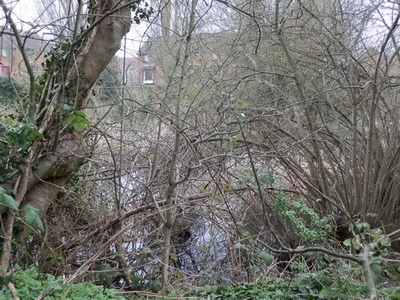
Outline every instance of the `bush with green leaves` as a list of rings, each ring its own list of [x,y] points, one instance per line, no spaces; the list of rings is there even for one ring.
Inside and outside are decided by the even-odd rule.
[[[97,286],[90,283],[68,284],[64,284],[62,279],[49,275],[39,274],[36,268],[33,266],[24,271],[18,268],[16,272],[11,276],[1,281],[0,300],[6,300],[13,299],[7,283],[13,283],[20,299],[27,300],[33,300],[46,291],[51,290],[51,291],[45,299],[48,300],[55,300],[59,299],[72,300],[123,300],[123,298],[117,295],[117,290],[107,289],[102,286]]]
[[[13,79],[7,76],[0,76],[0,98],[2,102],[6,100],[13,100],[17,98],[21,90],[21,89],[18,83]]]
[[[320,243],[326,240],[332,228],[330,224],[332,220],[330,216],[321,216],[312,208],[308,204],[306,200],[302,198],[295,200],[285,196],[283,192],[279,192],[275,200],[274,209],[278,215],[292,227],[295,229],[298,236],[302,241],[314,241]]]

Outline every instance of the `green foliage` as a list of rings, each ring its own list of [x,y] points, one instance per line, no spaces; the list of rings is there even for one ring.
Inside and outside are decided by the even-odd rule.
[[[163,300],[174,298],[196,299],[221,300],[241,300],[245,299],[260,300],[324,300],[336,300],[365,299],[367,292],[366,285],[357,281],[344,277],[332,275],[329,269],[316,272],[298,274],[294,279],[271,279],[257,282],[234,285],[204,287],[180,293],[174,292],[168,294],[164,297],[161,295],[156,299]],[[390,288],[380,287],[379,293],[382,300],[398,300],[400,293],[400,287],[392,287]],[[147,299],[146,297],[135,297],[129,299]]]
[[[393,287],[389,288],[386,288],[381,290],[381,295],[383,299],[398,300],[400,300],[400,287]]]
[[[353,237],[344,241],[343,244],[355,253],[365,253],[366,250],[370,258],[370,267],[375,276],[376,280],[382,282],[389,278],[396,280],[400,279],[400,275],[398,272],[400,269],[396,270],[390,262],[390,259],[397,260],[399,259],[399,255],[390,251],[391,241],[390,237],[387,236],[381,228],[371,228],[369,223],[358,220],[350,225],[350,229],[353,233]],[[355,270],[355,272],[361,273],[361,270]],[[390,258],[388,260],[384,258]]]
[[[7,100],[13,100],[17,98],[21,90],[21,89],[18,83],[13,79],[6,76],[0,76],[0,99],[2,102]]]
[[[261,251],[258,254],[258,258],[262,261],[267,265],[271,265],[274,261],[274,257],[271,255],[265,252]]]
[[[42,135],[39,130],[35,125],[18,121],[14,116],[10,115],[1,119],[0,120],[0,181],[8,178],[11,173],[15,171],[25,157],[34,141],[42,137]]]
[[[69,285],[64,284],[61,278],[56,279],[54,276],[39,274],[35,267],[31,267],[24,271],[17,268],[17,271],[13,275],[2,282],[0,293],[0,300],[6,300],[13,299],[7,286],[7,282],[13,282],[20,298],[26,300],[33,300],[49,288],[53,288],[53,292],[48,296],[47,295],[46,300],[55,300],[59,299],[72,300],[87,300],[91,299],[102,300],[121,300],[124,298],[116,296],[116,290],[106,289],[101,286],[97,286],[90,283],[85,283]]]
[[[344,245],[351,248],[355,250],[361,250],[366,244],[370,250],[380,250],[385,249],[391,246],[391,239],[384,233],[382,229],[378,228],[371,228],[369,223],[358,220],[354,224],[350,224],[350,230],[354,233],[354,238],[348,239],[344,241]]]
[[[15,120],[9,115],[6,119],[0,119],[0,142],[2,142],[2,145],[0,149],[2,152],[6,150],[7,146],[16,148],[19,153],[22,154],[26,153],[33,141],[43,136],[39,131],[38,127],[32,124],[27,123],[23,123]]]
[[[149,6],[149,5],[146,1],[142,1],[138,3],[134,3],[131,5],[131,9],[134,11],[134,15],[133,19],[136,24],[140,24],[140,21],[144,19],[149,20],[150,17],[154,12],[153,8]]]
[[[113,269],[112,268],[109,264],[103,264],[97,267],[98,272],[99,271],[106,271],[104,272],[102,272],[98,273],[98,277],[101,282],[108,287],[111,286],[112,281],[112,277],[108,271]]]
[[[27,224],[31,225],[36,227],[43,232],[44,232],[44,228],[41,218],[39,210],[28,204],[29,205],[24,206],[23,209],[23,217]]]
[[[135,261],[133,269],[131,273],[131,279],[133,284],[132,289],[137,290],[146,290],[154,292],[157,292],[161,290],[161,284],[158,277],[159,274],[155,273],[151,273],[144,275],[137,270],[142,270],[143,267],[156,263],[158,261],[153,257],[152,250],[146,247],[137,249],[139,254],[136,261]],[[163,243],[163,240],[159,239],[152,242],[155,245],[159,245]],[[179,259],[175,255],[171,255],[171,259]],[[180,276],[179,274],[175,274],[176,276]]]
[[[39,82],[43,85],[51,71],[53,74],[60,73],[68,56],[70,48],[72,44],[71,39],[67,39],[63,42],[55,45],[49,51],[45,53],[44,57],[44,61],[42,65],[45,72],[39,77]]]
[[[66,119],[68,124],[72,126],[76,131],[83,131],[90,123],[90,122],[87,118],[85,113],[81,111],[77,110],[75,110],[68,114],[67,119]]]
[[[18,206],[19,206],[17,202],[15,201],[13,197],[7,194],[4,189],[0,187],[0,202],[1,204],[14,210],[18,210]],[[2,211],[2,208],[0,208],[0,211]]]
[[[326,216],[322,217],[311,208],[307,203],[305,199],[301,198],[297,200],[293,200],[285,196],[281,191],[277,196],[275,201],[274,208],[278,215],[283,217],[297,232],[297,234],[302,241],[312,241],[323,242],[327,237],[331,228],[330,224],[331,220],[331,216]]]

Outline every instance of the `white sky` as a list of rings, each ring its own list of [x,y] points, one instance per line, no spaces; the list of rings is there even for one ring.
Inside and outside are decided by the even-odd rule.
[[[17,28],[23,31],[27,30],[31,27],[29,24],[35,25],[35,20],[37,16],[37,11],[35,5],[35,0],[6,0],[5,2],[12,6],[13,16],[14,21],[17,25]],[[127,36],[127,51],[126,49],[127,56],[135,56],[139,49],[140,45],[142,41],[142,37],[148,25],[144,22],[139,26],[134,23],[132,24],[131,29]],[[0,14],[0,25],[4,25],[5,21],[3,12],[1,9]],[[122,45],[121,50],[116,54],[119,56],[123,56]]]

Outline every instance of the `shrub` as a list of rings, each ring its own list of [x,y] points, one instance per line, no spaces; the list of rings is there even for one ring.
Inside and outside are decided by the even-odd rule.
[[[47,275],[39,274],[36,268],[33,266],[24,271],[17,268],[17,271],[10,277],[1,281],[0,300],[8,300],[13,298],[7,285],[10,281],[15,285],[19,298],[26,300],[33,300],[49,288],[52,288],[52,292],[44,299],[49,300],[63,299],[68,300],[122,300],[123,298],[116,295],[117,290],[107,289],[102,286],[97,286],[90,283],[69,284],[64,284],[62,278],[56,278],[51,275]]]
[[[20,87],[14,79],[4,76],[0,76],[0,99],[12,99],[10,100],[17,98],[20,91]]]

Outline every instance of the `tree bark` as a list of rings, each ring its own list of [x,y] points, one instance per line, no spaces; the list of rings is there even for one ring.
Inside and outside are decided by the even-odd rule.
[[[165,195],[166,203],[164,217],[163,238],[164,242],[163,246],[162,261],[161,284],[163,290],[167,290],[169,283],[169,263],[171,244],[172,229],[175,221],[175,209],[174,211],[176,191],[179,181],[177,174],[178,174],[178,163],[179,147],[181,140],[181,105],[184,95],[184,79],[187,74],[190,45],[192,34],[195,28],[195,17],[197,4],[197,0],[192,0],[189,19],[189,24],[185,41],[180,80],[179,81],[178,94],[175,109],[175,136],[174,147],[170,165],[170,168],[168,178],[168,188]]]
[[[61,120],[56,110],[59,104],[73,99],[74,103],[74,109],[79,110],[85,109],[92,90],[102,72],[120,48],[122,39],[129,30],[131,23],[131,4],[141,1],[115,0],[98,0],[89,13],[93,16],[90,27],[72,42],[71,57],[65,61],[72,61],[64,73],[66,77],[60,75],[56,86],[60,87],[53,96],[48,107],[45,107],[46,113],[40,124],[36,124],[46,137],[62,136],[58,139],[53,139],[53,142],[39,140],[34,143],[24,165],[20,172],[20,183],[16,187],[16,200],[22,206],[28,204],[39,209],[43,216],[71,173],[76,170],[88,160],[82,132],[73,132],[67,129],[63,132],[56,122]],[[3,272],[7,272],[11,256],[11,243],[13,236],[14,212],[10,212],[7,217],[4,243],[0,259]],[[41,154],[33,153],[34,149],[40,149]],[[56,61],[60,66],[66,62]],[[31,170],[35,164],[35,170]]]

